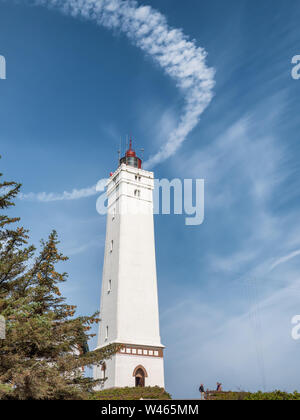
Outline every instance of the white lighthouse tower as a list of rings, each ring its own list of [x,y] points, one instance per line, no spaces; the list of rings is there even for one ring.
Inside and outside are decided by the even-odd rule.
[[[120,164],[116,172],[112,174],[107,185],[108,209],[106,238],[103,273],[100,316],[101,320],[98,341],[98,349],[111,344],[122,344],[122,349],[100,367],[95,368],[94,375],[95,379],[108,377],[101,389],[117,387],[156,386],[164,387],[164,375],[163,346],[160,338],[155,249],[153,210],[154,173],[142,169],[142,161],[136,156],[130,140],[130,146],[124,157],[120,159]]]

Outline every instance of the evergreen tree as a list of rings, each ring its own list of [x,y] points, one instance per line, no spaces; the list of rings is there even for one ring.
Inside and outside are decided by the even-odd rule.
[[[84,399],[91,390],[98,382],[83,376],[82,367],[90,367],[95,364],[100,364],[115,353],[119,347],[113,345],[90,353],[87,348],[87,341],[94,335],[89,332],[92,324],[100,322],[96,314],[91,316],[75,317],[76,306],[67,304],[65,298],[61,296],[59,285],[67,280],[67,274],[56,271],[56,265],[67,260],[58,250],[59,241],[56,232],[52,232],[47,241],[41,241],[41,251],[36,255],[36,248],[28,244],[28,231],[18,225],[21,219],[0,214],[0,314],[6,318],[6,339],[0,341],[0,388],[0,399]],[[21,185],[14,182],[1,182],[2,174],[0,174],[0,209],[7,212],[14,204],[14,199],[18,195]]]

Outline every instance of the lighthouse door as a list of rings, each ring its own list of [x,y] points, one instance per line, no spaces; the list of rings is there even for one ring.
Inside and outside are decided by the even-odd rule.
[[[138,387],[145,387],[145,374],[143,370],[142,369],[138,369],[135,376],[135,386]]]

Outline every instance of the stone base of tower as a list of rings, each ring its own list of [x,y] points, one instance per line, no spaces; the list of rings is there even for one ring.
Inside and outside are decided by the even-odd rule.
[[[163,349],[147,349],[126,347],[113,356],[112,359],[108,360],[100,367],[94,367],[94,379],[100,379],[107,378],[103,385],[97,387],[96,391],[113,388],[135,387],[139,386],[144,387],[153,387],[157,386],[163,388],[165,387],[164,380],[164,370]],[[143,352],[147,352],[147,354],[128,354],[129,351]]]

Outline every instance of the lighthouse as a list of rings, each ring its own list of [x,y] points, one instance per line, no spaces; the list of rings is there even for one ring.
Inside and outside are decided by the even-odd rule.
[[[153,205],[154,173],[142,169],[142,160],[136,155],[130,140],[130,145],[124,156],[119,161],[119,168],[111,175],[107,185],[107,192],[108,206],[100,313],[101,320],[98,338],[98,348],[102,348],[112,344],[121,344],[121,348],[113,357],[94,369],[94,379],[102,379],[107,378],[101,388],[158,386],[164,388],[164,347],[161,342],[160,334],[154,230]]]

